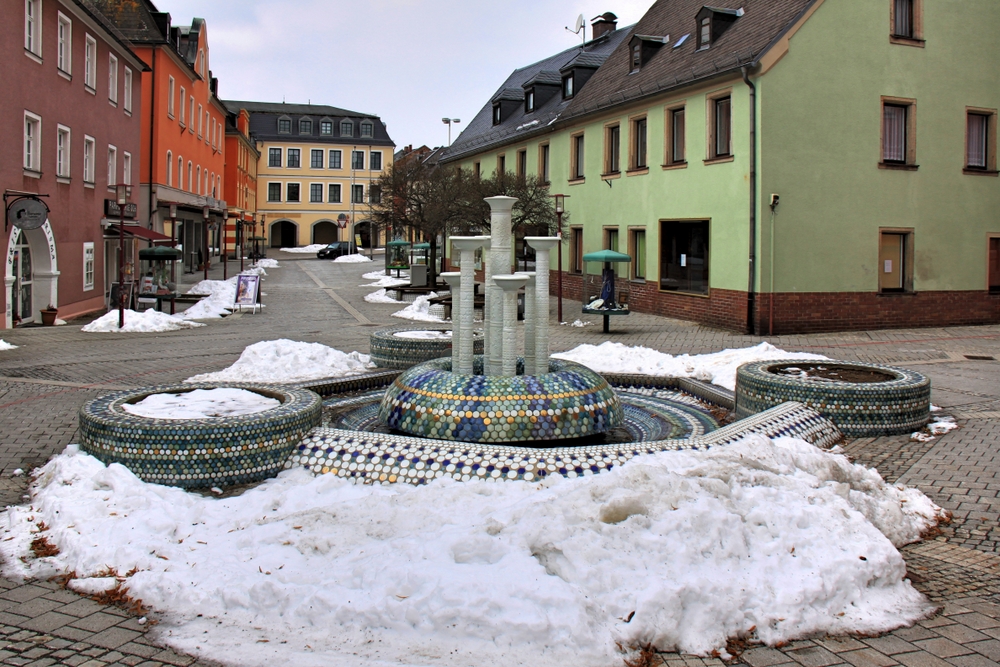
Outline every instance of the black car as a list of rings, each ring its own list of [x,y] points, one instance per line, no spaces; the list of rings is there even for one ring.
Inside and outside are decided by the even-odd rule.
[[[334,259],[344,255],[355,253],[354,245],[346,241],[332,242],[317,252],[317,258],[325,258]]]

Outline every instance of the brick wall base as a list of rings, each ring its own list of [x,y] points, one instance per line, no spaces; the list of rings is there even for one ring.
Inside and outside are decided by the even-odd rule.
[[[774,315],[773,334],[813,333],[839,331],[995,324],[1000,323],[1000,294],[990,294],[985,291],[936,291],[907,294],[881,294],[870,292],[812,293],[778,293],[774,295]],[[617,286],[618,291],[628,290],[631,310],[685,320],[744,333],[747,329],[747,292],[714,289],[706,296],[661,292],[655,282],[637,283],[621,280]],[[564,320],[571,321],[577,318],[582,302],[582,275],[563,273]],[[769,334],[770,294],[756,294],[755,333]],[[551,293],[556,295],[558,272],[552,270],[550,279]],[[588,291],[596,294],[599,288],[595,283]]]

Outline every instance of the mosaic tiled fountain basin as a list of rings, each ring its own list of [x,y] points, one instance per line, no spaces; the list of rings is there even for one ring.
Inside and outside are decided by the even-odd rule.
[[[796,401],[808,406],[829,419],[848,437],[872,437],[913,432],[923,427],[930,417],[930,379],[912,370],[882,365],[853,362],[787,360],[748,363],[738,368],[736,386],[736,417],[743,418],[788,401]]]
[[[89,402],[81,408],[79,416],[81,448],[106,464],[121,463],[144,481],[187,488],[201,488],[239,484],[258,481],[275,475],[281,470],[292,451],[310,431],[322,422],[322,402],[318,394],[308,389],[267,385],[223,384],[189,384],[153,387],[110,394]],[[281,401],[281,406],[251,414],[218,418],[196,419],[155,419],[130,414],[122,408],[122,404],[134,404],[153,394],[188,392],[197,389],[215,389],[223,386],[248,390]]]
[[[379,368],[394,369],[407,369],[417,364],[450,355],[452,351],[451,328],[430,326],[416,328],[412,326],[396,326],[377,330],[370,335],[370,354],[372,362]],[[473,334],[474,354],[483,355],[483,332],[477,329]],[[418,337],[421,333],[441,334],[435,337]]]

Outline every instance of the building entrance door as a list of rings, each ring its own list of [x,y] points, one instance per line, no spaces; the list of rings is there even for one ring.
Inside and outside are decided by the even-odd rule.
[[[13,272],[15,279],[12,294],[12,319],[15,325],[34,322],[33,294],[33,273],[31,251],[26,238],[23,232],[19,232],[15,245]]]

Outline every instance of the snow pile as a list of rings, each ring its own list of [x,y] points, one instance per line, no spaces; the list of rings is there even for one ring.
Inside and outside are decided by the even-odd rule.
[[[688,377],[710,382],[735,391],[736,369],[744,363],[777,359],[827,359],[823,356],[805,353],[789,353],[765,342],[753,347],[738,349],[728,349],[712,354],[674,356],[641,346],[627,346],[620,343],[606,342],[596,346],[584,344],[566,352],[553,354],[554,358],[576,361],[600,373],[625,373],[679,377]]]
[[[372,259],[362,254],[356,254],[342,255],[333,260],[334,262],[341,263],[360,263],[371,262]]]
[[[216,280],[203,280],[193,286],[187,293],[191,295],[208,295],[181,313],[178,316],[186,320],[199,319],[218,319],[229,315],[234,306],[237,284],[237,276],[224,281]]]
[[[131,333],[135,332],[148,333],[166,332],[205,326],[201,323],[187,321],[177,316],[172,316],[152,309],[148,309],[140,313],[129,309],[125,309],[125,326],[119,330],[119,313],[117,309],[109,312],[80,329],[85,332],[116,332]]]
[[[943,435],[959,427],[952,416],[938,416],[921,431],[912,433],[910,437],[910,441],[923,442],[928,442],[934,440],[936,436]]]
[[[314,254],[328,245],[329,244],[313,244],[302,247],[297,247],[279,248],[282,252],[298,254]]]
[[[391,276],[382,275],[377,272],[374,272],[377,277],[372,279],[372,274],[365,274],[363,278],[375,281],[367,284],[361,285],[361,287],[377,287],[382,288],[395,287],[404,285],[408,285],[410,281],[409,277],[402,277],[398,278]]]
[[[262,258],[252,265],[253,267],[262,268],[279,268],[279,264],[278,260],[269,258]]]
[[[278,407],[282,404],[279,400],[239,388],[216,388],[207,390],[199,389],[182,393],[165,393],[153,394],[133,404],[122,404],[122,409],[131,414],[156,419],[199,419],[228,417],[251,414]]]
[[[453,331],[425,330],[415,330],[411,331],[404,331],[396,332],[392,335],[398,338],[416,340],[450,340],[453,335]]]
[[[360,374],[374,367],[368,356],[357,352],[346,353],[318,343],[310,343],[281,339],[272,341],[264,341],[246,347],[240,357],[232,366],[217,372],[202,374],[188,378],[186,382],[244,382],[287,383]]]
[[[592,325],[594,323],[583,321],[578,319],[571,323],[563,322],[559,323],[562,325],[566,325],[577,328],[581,328]]]
[[[384,288],[376,291],[365,296],[364,300],[369,303],[395,304],[397,305],[403,303],[387,295],[387,290]]]
[[[18,346],[6,342],[2,339],[0,339],[0,351],[5,351],[10,350],[17,349]]]
[[[403,309],[392,314],[393,317],[418,321],[435,322],[445,322],[445,320],[429,313],[430,305],[429,301],[437,296],[436,292],[432,292],[427,295],[418,295],[412,304]]]
[[[916,540],[940,518],[940,510],[918,491],[886,485],[876,472],[797,440],[757,438],[706,452],[667,452],[637,459],[608,473],[572,479],[557,476],[541,483],[438,480],[424,487],[357,485],[336,476],[291,469],[238,497],[214,499],[141,482],[118,463],[108,467],[72,446],[42,469],[32,488],[31,506],[8,508],[1,543],[5,576],[45,578],[71,572],[82,578],[140,570],[126,582],[128,593],[159,612],[158,637],[180,650],[239,665],[511,665],[595,667],[621,663],[614,641],[705,655],[725,649],[726,638],[752,632],[769,645],[814,633],[881,632],[914,622],[935,608],[905,580],[906,565],[895,547]],[[42,522],[59,555],[35,560],[29,548]]]

